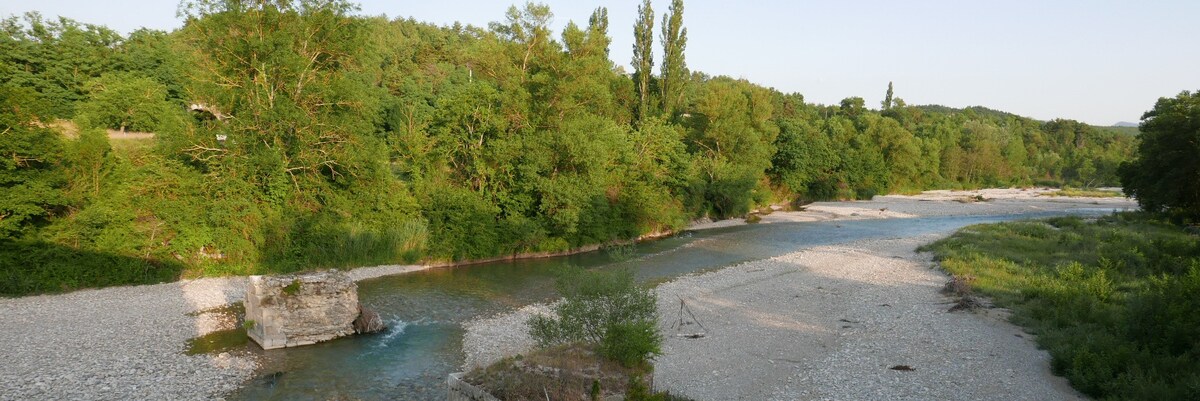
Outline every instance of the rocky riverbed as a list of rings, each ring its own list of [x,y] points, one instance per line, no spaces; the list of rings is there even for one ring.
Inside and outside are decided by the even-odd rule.
[[[686,276],[659,287],[664,331],[676,319],[681,297],[709,332],[700,339],[669,337],[658,368],[656,385],[700,399],[853,399],[876,398],[1020,399],[1029,394],[1073,395],[1049,374],[1044,353],[1037,351],[1027,336],[1006,323],[985,316],[944,312],[946,300],[936,290],[947,279],[911,249],[932,238],[907,238],[809,249],[699,275]],[[245,278],[215,278],[0,300],[0,400],[220,399],[254,375],[256,365],[252,355],[233,353],[185,355],[189,339],[236,325],[220,308],[244,299]],[[880,197],[868,202],[821,202],[799,212],[778,212],[763,216],[762,223],[971,214],[1000,214],[1085,207],[1122,208],[1135,206],[1124,198],[1072,199],[1038,197],[1037,190],[990,190],[978,192],[937,192],[915,197]],[[464,347],[469,362],[478,365],[529,346],[523,324],[528,314],[545,310],[535,305],[516,313],[483,318],[468,324]],[[421,270],[422,266],[381,266],[354,270],[350,274],[356,280]],[[909,365],[913,371],[891,370],[892,365]],[[735,219],[714,225],[743,224]],[[977,194],[988,201],[968,201]]]
[[[1048,353],[1038,350],[1032,336],[1005,321],[1005,311],[948,312],[954,300],[939,292],[949,279],[925,254],[915,253],[915,248],[951,233],[945,233],[818,246],[701,274],[684,276],[658,286],[660,325],[665,336],[663,355],[656,360],[655,387],[700,400],[835,400],[904,399],[1008,400],[1085,399],[1064,380],[1050,373]],[[976,191],[934,191],[916,196],[887,196],[864,202],[824,202],[808,205],[804,212],[778,212],[763,216],[762,223],[965,215],[998,215],[1082,208],[1131,208],[1136,206],[1125,198],[1044,198],[1045,190],[1003,189]],[[547,307],[534,305],[510,313],[481,318],[466,324],[466,368],[483,365],[533,346],[523,324],[533,313],[545,313]],[[726,222],[708,226],[713,228],[742,223]]]

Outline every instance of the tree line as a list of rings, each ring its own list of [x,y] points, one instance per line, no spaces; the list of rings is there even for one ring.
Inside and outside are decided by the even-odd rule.
[[[28,14],[0,22],[0,155],[0,261],[12,280],[3,293],[45,292],[95,285],[99,274],[115,284],[154,281],[183,276],[254,273],[434,260],[465,260],[532,252],[554,252],[681,228],[698,217],[732,218],[773,203],[869,198],[877,194],[931,189],[1021,185],[1117,185],[1117,166],[1131,155],[1138,138],[1069,120],[1039,121],[988,109],[906,105],[888,84],[888,97],[877,111],[855,96],[834,105],[812,104],[801,95],[688,69],[683,1],[674,0],[660,17],[645,0],[638,9],[631,73],[611,62],[608,10],[598,7],[584,24],[569,23],[556,35],[549,7],[531,3],[509,9],[503,19],[486,27],[430,24],[407,19],[360,16],[349,2],[198,0],[181,4],[184,27],[169,32],[142,29],[125,36],[104,27]],[[106,130],[155,132],[150,141],[109,140]],[[63,119],[79,127],[74,135],[62,135]],[[121,272],[110,273],[111,257],[121,257]],[[664,58],[655,69],[654,47],[660,45]],[[106,264],[86,263],[97,254],[108,258]]]

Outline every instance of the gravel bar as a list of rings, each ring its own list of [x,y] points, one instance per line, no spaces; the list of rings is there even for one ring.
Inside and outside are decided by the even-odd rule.
[[[914,248],[950,234],[944,233],[853,242],[799,249],[781,256],[748,262],[707,273],[682,276],[657,288],[665,354],[656,359],[655,388],[701,400],[1062,400],[1087,399],[1051,372],[1048,353],[1038,349],[1033,336],[1007,322],[1007,310],[989,309],[972,312],[948,312],[954,300],[939,292],[949,279],[926,254],[917,254]],[[933,191],[917,196],[883,196],[870,201],[813,203],[802,212],[778,212],[763,216],[762,224],[790,222],[967,215],[999,215],[1084,208],[1136,209],[1136,204],[1126,198],[1046,198],[1044,189],[999,189],[976,191]],[[510,354],[525,352],[534,344],[523,325],[530,315],[547,311],[545,305],[526,307],[510,313],[480,318],[466,324],[465,348],[467,368],[484,365]]]

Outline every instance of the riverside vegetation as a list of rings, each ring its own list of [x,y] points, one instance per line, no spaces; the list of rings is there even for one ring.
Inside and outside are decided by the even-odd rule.
[[[503,399],[518,400],[558,399],[599,400],[618,394],[629,400],[684,400],[666,393],[651,393],[647,378],[653,371],[652,359],[661,354],[662,336],[658,327],[657,298],[654,291],[637,283],[632,270],[591,270],[569,269],[560,273],[556,283],[562,300],[555,304],[551,316],[535,316],[527,322],[530,334],[541,348],[530,353],[506,358],[490,366],[469,372],[465,379],[486,389],[492,394]]]
[[[908,105],[891,91],[879,109],[869,108],[861,97],[850,97],[835,105],[822,105],[746,81],[688,70],[683,1],[673,1],[660,23],[648,0],[639,10],[632,72],[611,62],[608,11],[599,7],[586,22],[550,32],[551,10],[536,3],[515,7],[490,26],[442,25],[358,15],[354,5],[340,0],[302,1],[188,0],[179,6],[185,25],[171,32],[142,29],[125,36],[101,26],[28,14],[0,20],[0,258],[0,295],[11,296],[216,275],[272,273],[317,268],[474,259],[608,243],[683,227],[692,218],[737,216],[776,201],[868,198],[877,193],[1035,184],[1116,185],[1119,164],[1131,156],[1138,137],[1069,120],[1039,121],[989,109]],[[110,139],[106,131],[153,131],[150,139]],[[652,49],[657,37],[666,55],[656,72]]]
[[[973,226],[923,248],[934,252],[961,292],[976,290],[994,299],[996,304],[1013,310],[1012,320],[1038,335],[1038,343],[1051,353],[1053,371],[1068,378],[1074,387],[1094,398],[1120,400],[1194,400],[1200,393],[1200,275],[1200,180],[1200,167],[1195,156],[1200,152],[1200,94],[1185,91],[1173,98],[1162,98],[1143,116],[1142,137],[1134,159],[1120,167],[1120,179],[1126,191],[1135,195],[1143,212],[1117,214],[1092,221],[1074,217]]]
[[[1069,379],[1074,388],[1099,399],[1191,400],[1200,392],[1200,333],[1200,293],[1200,240],[1177,226],[1159,222],[1143,214],[1123,213],[1092,220],[1073,217],[973,226],[924,248],[934,252],[945,270],[998,305],[1013,310],[1012,321],[1037,335],[1038,344],[1051,353],[1053,370]]]

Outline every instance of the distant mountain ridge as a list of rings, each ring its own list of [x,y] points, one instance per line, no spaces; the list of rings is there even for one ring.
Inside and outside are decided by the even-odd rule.
[[[1140,125],[1137,123],[1124,121],[1120,121],[1112,125],[1114,127],[1137,127]]]

